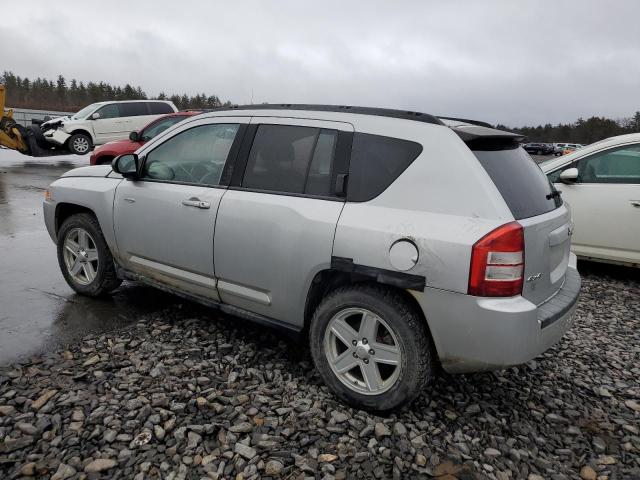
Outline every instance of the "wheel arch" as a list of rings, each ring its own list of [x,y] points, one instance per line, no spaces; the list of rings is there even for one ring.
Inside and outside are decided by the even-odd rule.
[[[68,142],[71,137],[72,136],[76,134],[84,134],[90,138],[91,142],[91,143],[95,145],[95,139],[93,135],[89,130],[82,128],[77,128],[72,131],[69,135],[70,135],[69,139],[67,139],[67,144],[69,143]]]
[[[400,294],[403,298],[415,311],[419,315],[427,329],[431,341],[433,344],[433,338],[428,320],[417,299],[405,288],[382,281],[371,272],[365,271],[365,273],[353,272],[346,272],[338,268],[334,267],[322,270],[315,275],[308,289],[305,305],[304,316],[304,331],[308,331],[313,314],[324,298],[333,291],[341,287],[359,284],[367,284],[377,285],[396,292]]]
[[[73,203],[61,202],[56,205],[55,216],[55,235],[57,235],[61,227],[65,220],[73,215],[81,213],[87,213],[93,215],[97,220],[97,216],[93,210],[87,207]]]

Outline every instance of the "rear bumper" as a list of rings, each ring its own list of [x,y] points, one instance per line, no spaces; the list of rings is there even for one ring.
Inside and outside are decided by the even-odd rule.
[[[520,296],[509,298],[483,298],[428,288],[421,294],[415,294],[422,307],[428,322],[439,358],[444,369],[451,373],[459,373],[498,369],[527,362],[557,343],[572,324],[581,285],[580,277],[573,261],[567,270],[564,286],[550,299],[538,306]]]

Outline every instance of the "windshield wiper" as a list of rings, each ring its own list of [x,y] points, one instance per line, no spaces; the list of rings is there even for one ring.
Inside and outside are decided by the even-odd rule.
[[[561,192],[557,190],[555,190],[549,194],[546,195],[546,199],[550,200],[551,199],[562,196],[561,195]]]

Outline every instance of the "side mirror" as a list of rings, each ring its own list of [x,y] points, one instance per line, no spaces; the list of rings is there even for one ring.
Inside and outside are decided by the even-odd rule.
[[[111,165],[114,172],[118,173],[127,179],[133,180],[137,179],[138,175],[139,161],[137,154],[133,153],[134,154],[124,154],[117,157],[113,160]]]
[[[96,112],[94,112],[89,118],[92,120],[96,120],[100,118],[100,113]]]
[[[139,133],[136,131],[132,131],[131,133],[130,131],[129,139],[134,142],[136,142],[140,141]]]
[[[569,184],[574,183],[578,180],[579,174],[579,172],[577,168],[573,167],[574,168],[569,168],[565,170],[561,173],[559,178],[562,183]]]

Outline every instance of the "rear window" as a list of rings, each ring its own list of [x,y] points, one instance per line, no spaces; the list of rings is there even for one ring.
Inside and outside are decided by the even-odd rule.
[[[422,147],[419,143],[390,137],[359,133],[355,133],[353,139],[352,150],[349,168],[348,191],[348,200],[358,202],[371,200],[379,195],[390,186],[422,152]]]
[[[516,220],[522,219],[543,214],[551,211],[562,205],[562,200],[540,168],[522,148],[517,147],[499,150],[477,150],[473,152],[489,175],[501,194]]]
[[[151,114],[155,115],[156,114],[165,114],[174,112],[170,105],[166,103],[162,102],[149,102],[147,104],[149,108]]]

